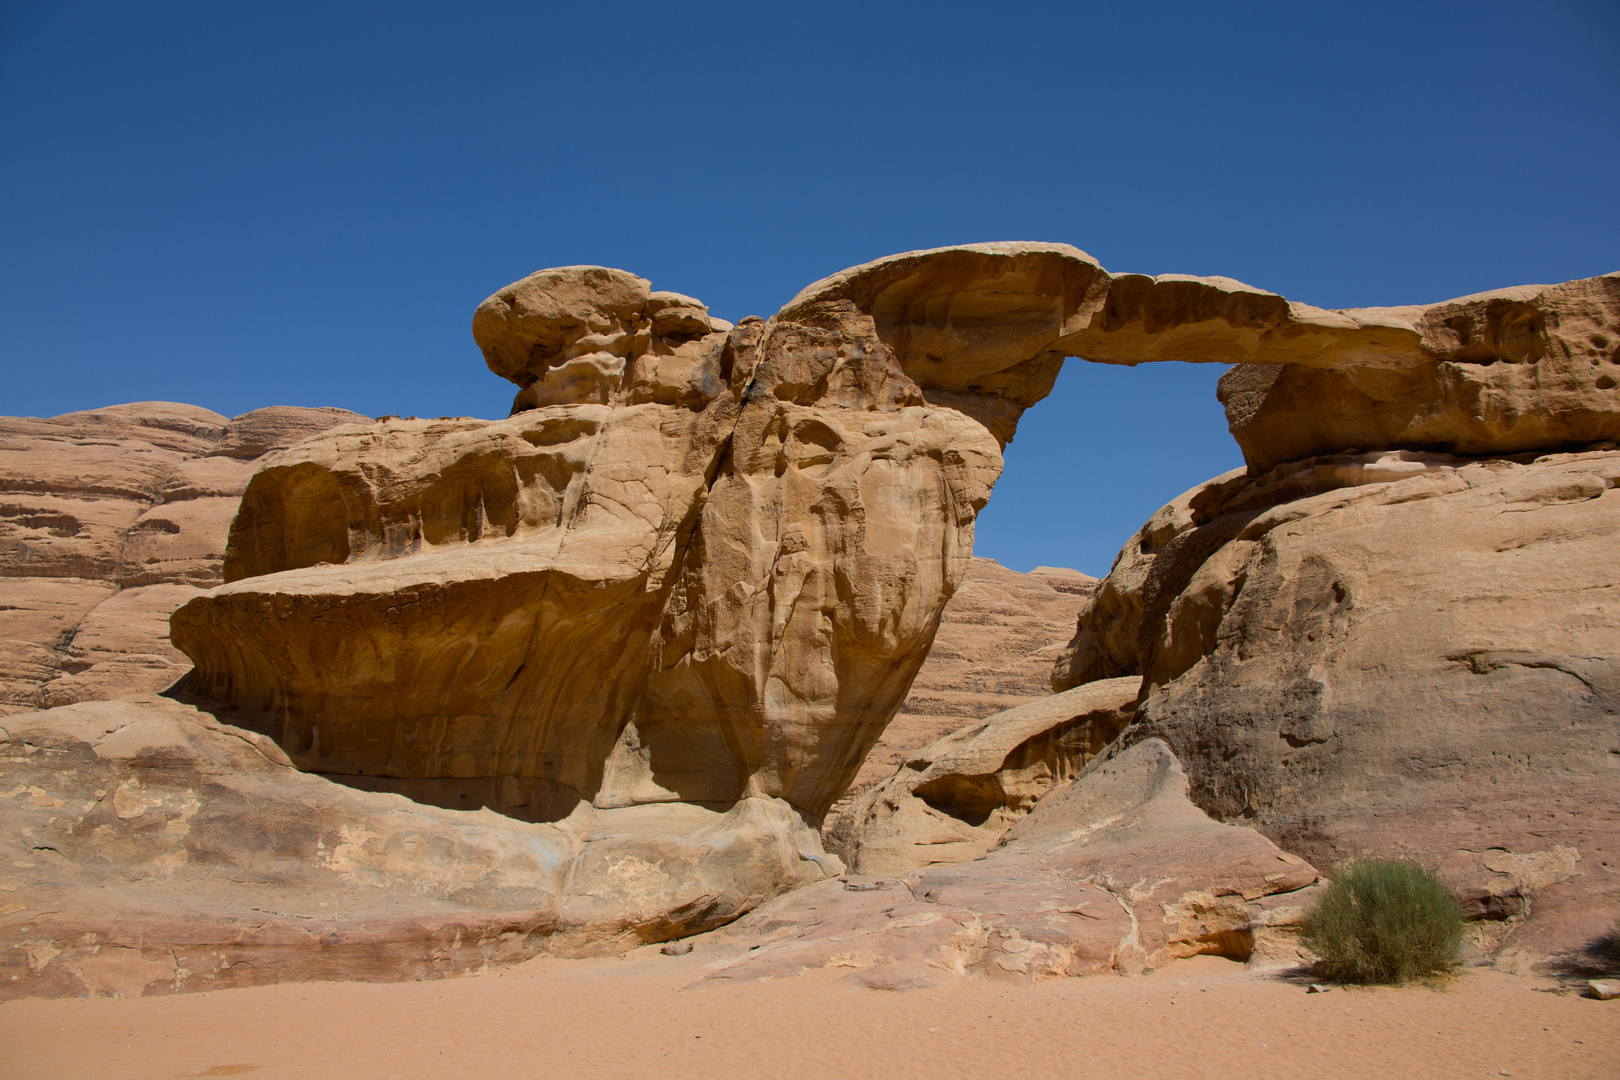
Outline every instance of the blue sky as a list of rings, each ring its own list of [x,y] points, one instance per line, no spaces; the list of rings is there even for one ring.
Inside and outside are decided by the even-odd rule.
[[[814,278],[895,251],[991,239],[1065,240],[1117,270],[1227,275],[1325,307],[1424,302],[1510,284],[1564,280],[1620,269],[1620,2],[1313,3],[415,4],[0,3],[0,413],[46,415],[143,398],[188,401],[231,414],[270,404],[338,405],[373,414],[504,416],[512,387],[487,372],[467,330],[474,305],[500,286],[545,265],[617,265],[704,300],[722,317],[769,314]],[[1018,569],[1061,563],[1100,573],[1144,516],[1188,486],[1240,462],[1213,397],[1214,367],[1113,369],[1071,363],[1052,398],[1026,416],[995,499],[981,520],[978,550]]]

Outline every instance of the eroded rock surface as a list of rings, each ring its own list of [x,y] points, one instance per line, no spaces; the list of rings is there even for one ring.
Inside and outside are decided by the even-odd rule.
[[[1413,858],[1440,869],[1476,917],[1502,920],[1535,913],[1505,944],[1545,955],[1595,938],[1620,911],[1620,881],[1614,869],[1620,791],[1616,733],[1620,728],[1620,615],[1611,600],[1620,588],[1620,451],[1555,454],[1532,460],[1468,459],[1406,451],[1328,456],[1286,465],[1258,477],[1228,474],[1187,494],[1154,516],[1171,538],[1164,544],[1127,544],[1054,679],[1057,683],[1126,666],[1144,676],[1138,722],[1124,738],[1162,737],[1185,760],[1195,802],[1221,819],[1250,821],[1279,843],[1323,865],[1364,854]],[[1117,597],[1130,619],[1096,611],[1106,597]],[[1109,643],[1128,640],[1130,621],[1137,627],[1135,656]]]
[[[1617,438],[1615,276],[1420,307],[1326,312],[1220,277],[1113,275],[1065,244],[986,244],[893,256],[818,281],[769,320],[716,321],[699,302],[606,267],[546,269],[480,304],[473,329],[489,368],[519,387],[507,420],[389,420],[326,431],[260,461],[232,527],[220,586],[186,603],[171,620],[172,640],[198,665],[184,692],[283,752],[359,818],[403,805],[442,824],[485,807],[568,845],[569,882],[527,873],[557,948],[585,952],[714,925],[807,881],[822,881],[775,909],[826,928],[842,920],[792,905],[858,902],[895,958],[1024,976],[1138,968],[1190,950],[1249,955],[1257,926],[1288,922],[1263,897],[1298,890],[1315,872],[1251,830],[1216,824],[1191,806],[1168,746],[1185,755],[1194,802],[1220,817],[1245,818],[1313,859],[1395,846],[1439,860],[1482,914],[1566,903],[1584,919],[1605,905],[1612,794],[1612,469],[1601,452],[1532,461],[1534,454]],[[1082,698],[1104,679],[1140,679],[1135,725],[1072,786],[1047,795],[987,856],[910,873],[899,907],[840,884],[814,833],[908,696],[948,603],[969,574],[974,530],[1018,421],[1072,357],[1123,364],[1168,360],[1235,363],[1221,393],[1250,468],[1200,487],[1149,521],[1100,588],[1054,678]],[[29,600],[29,634],[74,625],[109,589],[81,575],[102,565],[189,566],[204,555],[164,544],[190,527],[179,509],[140,531],[127,507],[97,501],[78,547],[50,531],[60,506],[28,509],[23,564],[61,585]],[[180,463],[86,472],[90,484],[222,499],[224,472],[268,441],[260,428],[180,411],[141,437]],[[999,828],[1038,794],[1016,757],[1036,731],[996,757],[998,735],[961,748],[969,757],[896,797],[895,821],[942,790],[995,789]],[[120,904],[136,905],[159,854],[63,843],[74,874],[112,874]],[[842,938],[809,926],[767,954],[837,964]],[[1096,746],[1053,739],[1028,754],[1056,783]],[[991,831],[946,838],[965,852]]]
[[[961,729],[913,753],[886,781],[861,795],[827,823],[822,834],[851,872],[866,875],[901,874],[934,864],[963,862],[985,853],[1048,792],[1070,780],[1119,735],[1133,715],[1140,679],[1127,677],[1094,683],[1018,706]]]
[[[966,725],[1049,695],[1050,668],[1073,633],[1077,614],[1096,589],[1098,579],[1066,568],[1040,567],[1024,575],[984,558],[974,557],[961,585],[945,606],[933,644],[900,709],[867,756],[854,780],[834,805],[833,814],[892,775],[915,752]]]
[[[1523,345],[1489,296],[1435,309],[1323,312],[1223,278],[1115,276],[1065,244],[989,244],[892,256],[812,284],[768,322],[719,323],[697,302],[621,271],[579,266],[538,272],[480,304],[473,328],[490,368],[521,387],[509,421],[401,422],[317,438],[258,473],[234,528],[224,588],[188,604],[174,621],[175,641],[199,662],[189,690],[276,736],[303,768],[420,783],[415,790],[552,819],[582,800],[601,807],[673,800],[723,806],[743,796],[782,797],[817,822],[847,786],[904,698],[970,559],[973,519],[988,497],[1019,414],[1048,391],[1065,355],[1117,363],[1180,359],[1399,374],[1444,357],[1549,364],[1560,334],[1603,335],[1610,279],[1512,293],[1541,345]],[[1124,609],[1098,621],[1097,664],[1070,679],[1120,674],[1133,614]],[[1521,402],[1550,440],[1570,403],[1529,397]],[[1166,520],[1145,542],[1175,544],[1178,522]],[[1593,416],[1616,403],[1595,388]],[[1452,409],[1456,402],[1430,395],[1424,408]],[[1145,581],[1142,588],[1171,595],[1174,583]],[[1557,438],[1591,438],[1585,426]]]
[[[988,854],[972,861],[888,878],[850,877],[820,883],[765,905],[715,936],[719,947],[747,949],[718,964],[708,979],[720,981],[790,975],[821,967],[849,967],[856,984],[899,990],[937,984],[956,976],[977,975],[1023,980],[1104,973],[1136,974],[1180,957],[1211,953],[1241,959],[1289,953],[1306,891],[1318,874],[1302,859],[1279,849],[1251,828],[1215,823],[1187,799],[1187,778],[1167,746],[1155,739],[1098,761],[1073,783],[1056,788]]]
[[[0,714],[163,688],[184,674],[190,663],[168,640],[167,616],[180,604],[220,581],[227,529],[258,458],[321,430],[369,419],[340,409],[266,408],[231,419],[195,406],[148,401],[47,418],[0,418]]]
[[[395,795],[366,792],[297,770],[274,742],[167,699],[134,697],[6,717],[0,741],[0,805],[8,825],[0,884],[0,997],[162,993],[313,979],[385,980],[470,973],[546,951],[567,955],[616,950],[710,929],[745,911],[758,899],[823,877],[819,843],[786,803],[745,799],[723,812],[682,804],[582,811],[557,824],[528,824],[485,810],[465,812],[426,806]]]
[[[848,784],[905,695],[971,556],[972,523],[1002,465],[996,438],[958,409],[931,405],[879,332],[869,308],[836,288],[804,294],[770,322],[716,323],[697,304],[617,271],[564,267],[512,285],[481,305],[474,327],[491,367],[523,387],[510,420],[410,428],[399,423],[315,440],[257,475],[233,533],[225,587],[185,607],[174,620],[175,640],[200,664],[189,691],[233,708],[232,717],[271,732],[303,768],[404,782],[420,797],[477,799],[507,812],[553,820],[581,801],[602,807],[678,801],[723,807],[743,797],[782,797],[816,822]],[[987,255],[995,273],[1045,260],[1048,253]],[[1030,362],[1014,341],[977,371]],[[957,388],[961,401],[997,393]]]
[[[1371,318],[1402,327],[1400,337],[1416,346],[1399,364],[1383,353],[1325,367],[1292,362],[1267,368],[1243,363],[1221,378],[1219,393],[1231,429],[1252,469],[1259,472],[1284,462],[1345,450],[1424,449],[1467,455],[1570,449],[1620,437],[1620,273],[1556,285],[1509,288],[1424,307],[1337,312],[1353,322]]]
[[[1111,275],[1083,253],[1065,245],[984,245],[898,255],[835,275],[800,295],[847,296],[871,307],[879,333],[934,403],[968,392],[962,406],[1005,440],[1023,409],[1046,394],[1064,355],[1117,365],[1170,360],[1234,364],[1219,391],[1231,427],[1252,472],[1262,472],[1286,461],[1347,450],[1417,449],[1472,455],[1580,448],[1599,441],[1620,441],[1620,273],[1550,285],[1517,286],[1435,304],[1342,310],[1318,309],[1224,277]],[[1020,263],[988,274],[985,264],[1016,249]],[[1041,348],[1038,358],[1007,366],[1009,354]]]

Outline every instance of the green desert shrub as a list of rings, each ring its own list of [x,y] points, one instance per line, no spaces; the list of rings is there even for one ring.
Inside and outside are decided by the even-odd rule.
[[[1446,972],[1456,964],[1463,937],[1463,915],[1454,897],[1433,873],[1411,862],[1369,860],[1346,864],[1333,871],[1324,894],[1304,917],[1304,942],[1322,958],[1319,973],[1334,981],[1364,983],[1401,983]]]

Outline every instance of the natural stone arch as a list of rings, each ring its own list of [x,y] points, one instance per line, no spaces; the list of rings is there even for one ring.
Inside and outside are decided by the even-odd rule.
[[[1220,392],[1252,474],[1316,452],[1393,447],[1510,452],[1620,438],[1613,331],[1620,316],[1620,276],[1506,291],[1434,306],[1327,312],[1221,277],[1114,275],[1066,244],[994,243],[896,255],[814,283],[769,320],[716,321],[699,302],[600,266],[542,270],[480,304],[473,329],[491,368],[521,388],[507,421],[398,421],[341,429],[298,447],[256,476],[227,561],[238,579],[176,613],[173,638],[198,664],[189,689],[276,737],[301,766],[442,801],[473,800],[516,815],[556,820],[583,805],[598,810],[678,802],[722,810],[752,799],[781,800],[813,824],[838,796],[902,701],[971,555],[974,519],[989,497],[1020,414],[1049,392],[1065,356],[1119,365],[1170,360],[1233,363]],[[341,500],[349,544],[342,560],[276,562],[276,552],[302,551],[300,513],[318,513],[321,535],[333,533],[333,500],[304,498],[314,476]],[[256,544],[254,522],[276,520],[284,535]]]

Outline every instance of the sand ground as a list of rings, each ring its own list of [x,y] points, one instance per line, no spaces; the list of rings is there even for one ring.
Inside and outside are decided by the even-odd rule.
[[[11,1002],[0,1006],[0,1076],[37,1079],[107,1077],[131,1080],[184,1077],[319,1078],[762,1078],[1173,1077],[1222,1078],[1443,1077],[1620,1078],[1620,1003],[1585,999],[1552,981],[1477,969],[1441,989],[1344,989],[1309,995],[1300,982],[1251,974],[1240,965],[1211,957],[1184,961],[1144,977],[1067,979],[1027,987],[980,980],[935,989],[889,992],[852,987],[837,969],[787,979],[683,989],[705,973],[702,953],[671,959],[646,948],[625,959],[571,961],[546,959],[480,977],[406,984],[303,984],[151,998]]]

